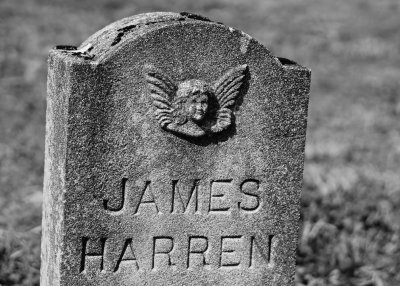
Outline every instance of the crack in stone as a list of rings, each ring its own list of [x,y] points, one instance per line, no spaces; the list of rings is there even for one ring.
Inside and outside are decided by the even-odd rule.
[[[117,30],[118,32],[117,36],[116,36],[110,46],[114,46],[120,42],[125,35],[126,34],[137,28],[154,24],[161,23],[170,22],[181,21],[185,21],[186,19],[190,19],[208,22],[213,22],[212,20],[206,17],[188,12],[181,12],[179,13],[182,17],[176,19],[170,20],[151,21],[149,22],[130,25],[121,28]],[[223,23],[219,23],[217,24],[221,24]]]
[[[187,18],[193,19],[196,20],[204,21],[209,22],[213,22],[212,20],[206,17],[196,14],[195,14],[188,12],[180,12],[179,14]]]
[[[125,35],[126,34],[137,28],[141,28],[141,27],[155,24],[168,22],[179,21],[183,21],[186,19],[182,17],[183,18],[180,18],[172,20],[166,20],[154,21],[143,23],[135,24],[126,26],[121,28],[117,30],[118,32],[117,36],[116,36],[111,44],[111,46],[113,46],[119,43]]]

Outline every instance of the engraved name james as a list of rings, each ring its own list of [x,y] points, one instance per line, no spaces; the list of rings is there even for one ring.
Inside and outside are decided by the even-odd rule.
[[[262,205],[260,193],[262,192],[260,180],[254,179],[245,179],[239,182],[235,182],[231,179],[219,179],[207,181],[198,179],[186,180],[172,180],[165,184],[158,182],[146,181],[142,182],[137,185],[125,178],[121,179],[121,188],[119,201],[110,202],[108,199],[104,199],[103,204],[104,209],[111,212],[120,212],[124,211],[133,212],[133,215],[158,215],[179,213],[214,214],[228,214],[235,210],[249,213],[257,211]]]

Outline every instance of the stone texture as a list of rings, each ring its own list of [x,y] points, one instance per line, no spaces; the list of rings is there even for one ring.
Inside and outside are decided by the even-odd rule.
[[[92,36],[79,47],[57,47],[50,52],[49,61],[45,175],[41,286],[65,285],[294,285],[295,259],[299,220],[299,203],[302,180],[310,75],[310,70],[288,60],[274,57],[266,48],[245,33],[188,13],[150,13],[123,19],[106,27]],[[198,102],[189,103],[187,98],[181,103],[175,91],[178,86],[207,93],[205,108],[196,115],[185,115],[183,121],[176,118],[195,107]],[[162,126],[153,113],[159,109],[169,116]],[[232,97],[229,106],[222,102],[222,94]],[[157,77],[158,71],[162,76],[152,85],[150,76]],[[169,89],[164,88],[168,81],[172,82]]]

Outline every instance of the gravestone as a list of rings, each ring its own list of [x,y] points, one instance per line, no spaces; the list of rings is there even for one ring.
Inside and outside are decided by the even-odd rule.
[[[123,19],[97,32],[79,47],[59,46],[50,52],[49,60],[41,282],[42,286],[77,285],[294,285],[295,259],[299,220],[299,203],[302,180],[310,75],[310,70],[286,59],[273,56],[267,49],[247,34],[200,16],[188,13],[150,13]]]

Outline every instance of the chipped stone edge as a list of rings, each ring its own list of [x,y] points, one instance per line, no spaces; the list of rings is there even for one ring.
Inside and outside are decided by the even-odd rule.
[[[264,47],[275,61],[277,65],[286,70],[304,70],[311,73],[310,69],[299,64],[291,60],[285,58],[274,56],[267,47],[248,34],[238,29],[227,26],[220,22],[213,21],[206,17],[200,15],[187,12],[182,12],[178,13],[172,12],[153,12],[140,14],[122,19],[108,25],[91,36],[78,47],[68,46],[56,46],[53,50],[66,54],[74,58],[80,58],[95,65],[105,62],[113,54],[119,50],[124,48],[126,44],[137,39],[141,36],[150,32],[154,29],[162,28],[170,25],[182,23],[192,23],[208,25],[214,25],[226,27],[232,33],[237,33],[241,34],[240,43],[240,49],[243,54],[247,53],[247,48],[252,40]]]

